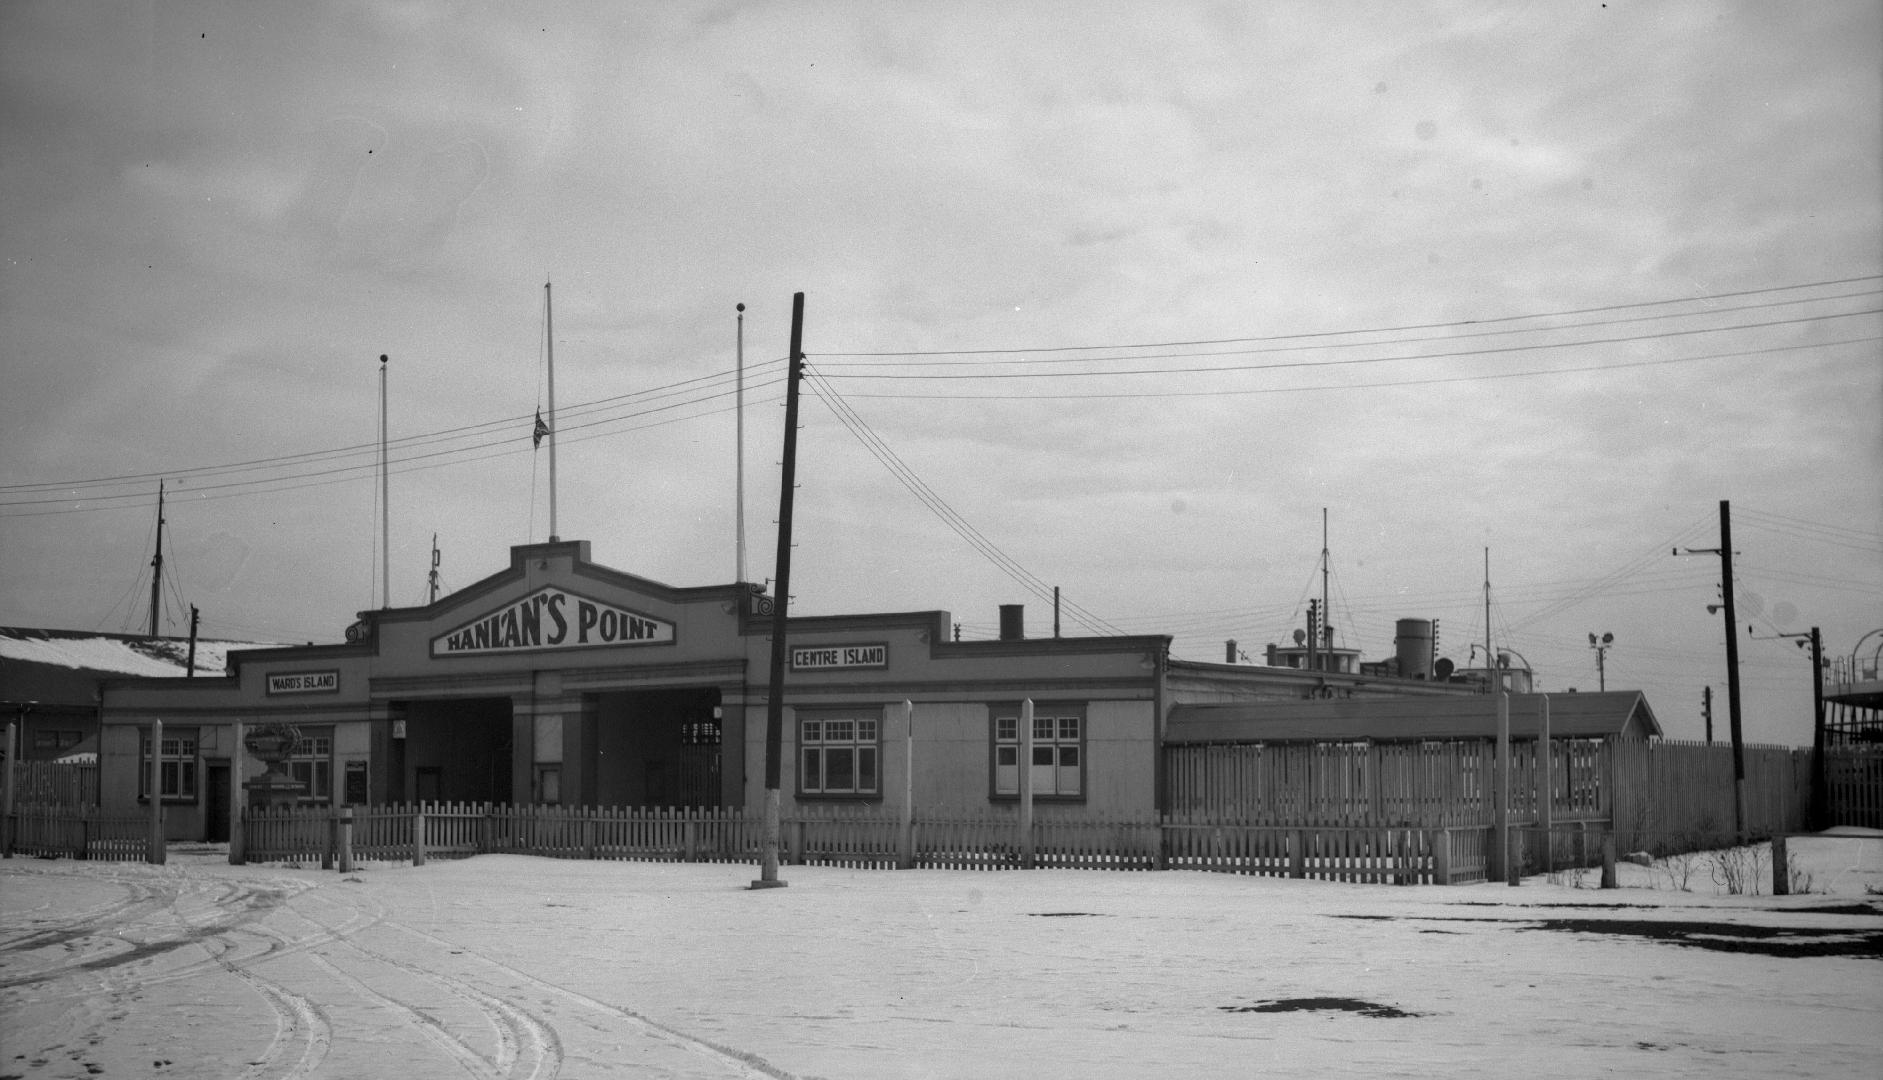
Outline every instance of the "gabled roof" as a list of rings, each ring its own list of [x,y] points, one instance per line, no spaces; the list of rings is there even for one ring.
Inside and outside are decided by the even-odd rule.
[[[1498,701],[1491,695],[1444,698],[1381,698],[1279,701],[1175,706],[1170,714],[1164,740],[1169,743],[1350,741],[1363,740],[1379,741],[1495,738]],[[1552,738],[1657,737],[1663,733],[1643,695],[1637,691],[1510,696],[1510,726],[1512,738],[1536,738],[1543,699],[1548,699]]]

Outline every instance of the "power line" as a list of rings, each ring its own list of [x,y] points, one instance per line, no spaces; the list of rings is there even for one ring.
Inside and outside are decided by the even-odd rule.
[[[821,374],[806,365],[806,369],[814,391],[852,435],[919,501],[986,558],[1019,584],[1043,600],[1054,596],[1052,587],[1015,561],[964,518],[911,469],[877,432],[825,382]],[[1062,593],[1059,598],[1062,611],[1095,633],[1123,634],[1099,617],[1068,599]]]
[[[1551,312],[1384,327],[1227,338],[1128,344],[883,352],[834,352],[820,354],[823,359],[844,358],[986,355],[1132,349],[1175,348],[1252,342],[1313,339],[1322,337],[1393,333],[1512,322],[1717,300],[1883,280],[1883,275],[1865,275],[1844,278],[1668,299],[1562,310]]]
[[[1664,331],[1656,333],[1503,346],[1496,348],[1329,360],[1166,368],[1140,368],[1110,371],[985,372],[977,373],[870,373],[828,374],[826,378],[919,381],[966,379],[1041,379],[1220,373],[1308,368],[1327,368],[1493,355],[1600,345],[1610,345],[1819,322],[1834,319],[1883,314],[1883,308],[1869,308],[1858,311],[1711,327]]]
[[[1761,356],[1785,352],[1883,341],[1883,335],[1703,355],[1471,375],[1437,377],[1365,383],[1329,383],[1303,386],[1215,389],[1191,391],[1108,391],[1077,393],[975,394],[961,393],[851,393],[849,397],[888,400],[1021,400],[1025,401],[1215,397],[1317,392],[1328,390],[1350,391],[1464,383],[1618,370]],[[1075,373],[1090,377],[1133,373],[1118,372]],[[1260,364],[1251,368],[1216,368],[1209,371],[1260,370]]]

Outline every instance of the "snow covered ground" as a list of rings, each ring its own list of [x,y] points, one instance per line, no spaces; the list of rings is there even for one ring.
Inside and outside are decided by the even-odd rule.
[[[1429,1076],[1877,1077],[1883,1045],[1883,839],[1875,834],[1793,840],[1795,864],[1817,892],[1787,897],[1724,894],[1701,865],[1678,891],[1667,869],[1625,866],[1623,890],[1575,888],[1571,879],[1456,888],[1364,886],[1193,873],[859,871],[785,866],[786,889],[748,890],[754,866],[571,862],[498,855],[416,867],[372,863],[349,874],[280,866],[229,867],[214,850],[173,850],[165,867],[13,859],[0,868],[0,1077],[723,1078]]]

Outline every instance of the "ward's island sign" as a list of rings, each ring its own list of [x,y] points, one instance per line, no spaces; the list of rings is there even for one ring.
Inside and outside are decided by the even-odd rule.
[[[434,657],[599,647],[671,644],[675,639],[675,624],[552,587],[545,587],[514,603],[487,613],[431,640],[431,650]]]

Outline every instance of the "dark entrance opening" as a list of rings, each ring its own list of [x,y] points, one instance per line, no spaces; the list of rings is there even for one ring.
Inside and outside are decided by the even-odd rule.
[[[209,843],[226,843],[230,840],[229,819],[229,803],[231,783],[231,764],[226,760],[213,760],[206,762],[204,799],[205,815],[205,841]]]
[[[511,700],[507,698],[472,699],[406,702],[400,787],[420,802],[510,803],[513,797],[511,771],[514,750]]]
[[[593,804],[605,806],[682,807],[717,807],[723,804],[721,743],[720,694],[717,688],[617,692],[598,695],[595,703],[594,774]]]

